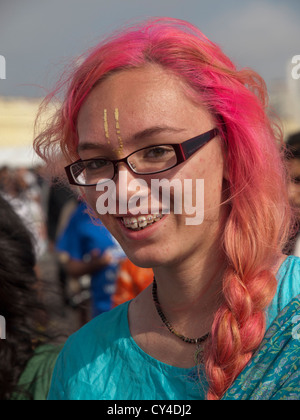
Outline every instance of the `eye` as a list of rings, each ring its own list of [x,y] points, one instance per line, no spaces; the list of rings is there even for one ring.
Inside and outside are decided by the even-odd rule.
[[[152,147],[144,151],[144,155],[143,158],[145,159],[149,158],[152,159],[156,159],[168,157],[168,156],[170,153],[174,153],[174,149],[170,146],[158,146],[156,147]]]
[[[109,161],[102,159],[94,159],[96,160],[92,160],[85,162],[85,169],[91,171],[101,169],[108,165],[109,165]]]

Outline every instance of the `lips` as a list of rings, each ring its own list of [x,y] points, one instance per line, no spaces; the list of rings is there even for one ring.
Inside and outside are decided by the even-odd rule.
[[[121,220],[123,224],[126,228],[134,231],[138,231],[144,229],[149,226],[161,220],[163,216],[160,214],[150,214],[148,215],[143,215],[136,217],[125,217],[121,218]]]

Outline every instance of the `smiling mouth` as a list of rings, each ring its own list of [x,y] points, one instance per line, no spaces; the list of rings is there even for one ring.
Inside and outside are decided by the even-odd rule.
[[[155,223],[159,221],[163,218],[163,215],[159,214],[151,214],[149,215],[144,215],[136,217],[125,217],[121,218],[121,221],[126,228],[133,231],[138,231],[142,230]]]

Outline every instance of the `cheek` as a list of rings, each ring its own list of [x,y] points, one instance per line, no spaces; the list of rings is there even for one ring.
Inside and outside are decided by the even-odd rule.
[[[91,188],[86,188],[82,195],[83,200],[85,201],[92,210],[93,212],[93,217],[100,220],[107,228],[108,226],[108,220],[107,215],[100,214],[97,210],[97,204],[99,197],[101,193],[97,191],[96,192],[96,187],[89,187]]]
[[[217,161],[216,160],[200,158],[197,162],[191,162],[191,165],[184,177],[187,178],[193,179],[193,184],[196,185],[196,180],[199,179],[204,180],[204,191],[205,207],[207,207],[208,203],[220,203],[222,195],[224,178],[223,177],[223,162],[221,159]],[[195,189],[193,189],[193,194],[196,194]]]

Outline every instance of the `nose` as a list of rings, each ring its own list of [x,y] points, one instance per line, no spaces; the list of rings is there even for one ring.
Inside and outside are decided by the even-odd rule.
[[[117,164],[115,168],[115,176],[114,181],[116,186],[117,206],[120,215],[128,214],[128,212],[134,214],[135,210],[136,211],[140,212],[142,208],[146,206],[148,208],[149,191],[148,184],[144,179],[139,178],[139,175],[134,173],[126,163],[122,162]]]
[[[127,179],[134,179],[136,176],[136,174],[132,171],[127,162],[117,162],[116,164],[115,162],[114,175],[114,180],[116,184],[117,188],[120,178],[120,174],[122,174],[126,173]]]

